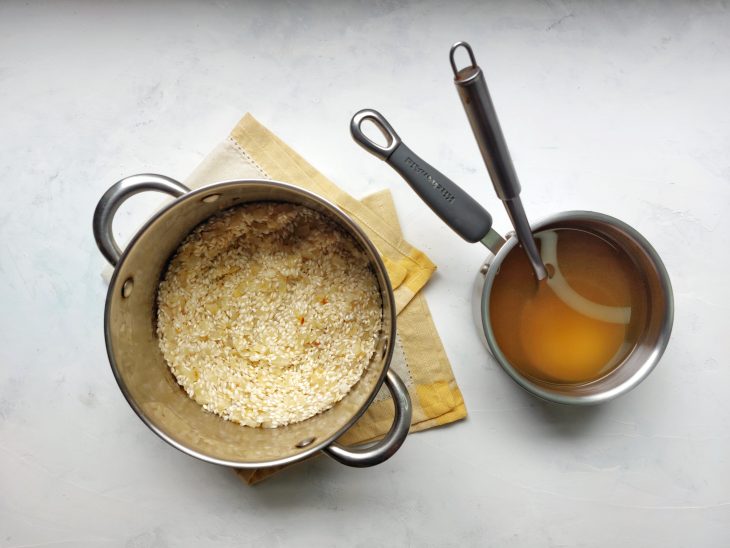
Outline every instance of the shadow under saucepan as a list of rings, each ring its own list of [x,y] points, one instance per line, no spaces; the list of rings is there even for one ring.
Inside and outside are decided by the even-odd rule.
[[[574,405],[560,404],[543,400],[531,394],[519,387],[515,386],[521,400],[530,411],[544,425],[552,430],[555,435],[566,438],[579,437],[590,433],[606,414],[612,402],[608,402],[598,405]]]

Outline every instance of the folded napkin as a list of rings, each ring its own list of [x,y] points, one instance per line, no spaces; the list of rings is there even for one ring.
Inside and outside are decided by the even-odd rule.
[[[435,270],[435,266],[426,256],[403,239],[391,195],[388,191],[382,191],[358,201],[340,189],[250,115],[246,114],[236,126],[226,140],[221,143],[206,157],[185,182],[188,187],[195,188],[220,181],[238,179],[273,179],[305,188],[335,203],[361,226],[381,254],[393,287],[398,315],[396,344],[391,365],[406,384],[413,403],[412,432],[449,423],[466,417],[466,409],[460,392],[421,290]],[[393,416],[393,407],[389,391],[384,387],[361,419],[338,441],[348,444],[362,443],[382,437],[391,427]],[[256,470],[238,470],[239,476],[250,484],[257,483],[281,468],[267,468]]]

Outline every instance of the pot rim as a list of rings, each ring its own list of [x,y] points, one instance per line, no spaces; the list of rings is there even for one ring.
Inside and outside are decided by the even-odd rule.
[[[667,346],[672,330],[674,314],[674,303],[671,282],[667,271],[659,255],[646,238],[630,225],[614,217],[601,213],[584,210],[572,210],[554,214],[542,219],[531,226],[533,232],[551,224],[563,221],[580,220],[598,221],[618,228],[637,241],[650,258],[657,271],[662,291],[666,298],[666,313],[661,323],[660,335],[653,350],[642,366],[631,376],[622,383],[612,389],[592,394],[574,395],[553,392],[533,382],[512,366],[497,344],[489,317],[489,307],[491,290],[500,265],[508,254],[518,243],[516,237],[510,237],[488,263],[481,294],[480,313],[481,327],[490,351],[501,367],[517,384],[530,393],[542,399],[555,403],[575,405],[592,405],[606,402],[633,389],[645,379],[659,362]],[[596,381],[580,385],[584,386]]]
[[[355,221],[337,205],[320,195],[292,184],[274,180],[262,179],[233,179],[213,183],[188,192],[166,204],[157,211],[139,228],[128,242],[114,268],[109,284],[105,301],[104,320],[104,335],[107,354],[114,377],[127,402],[136,414],[149,429],[173,447],[186,454],[206,462],[239,469],[251,469],[284,465],[300,461],[322,450],[335,441],[354,425],[370,406],[381,388],[390,367],[395,344],[396,330],[396,317],[395,300],[392,285],[383,261],[377,249],[369,237]],[[121,286],[117,287],[119,273],[131,250],[147,229],[164,214],[186,201],[202,198],[206,195],[219,193],[228,187],[237,186],[248,183],[255,183],[273,187],[304,196],[320,204],[346,226],[348,230],[356,233],[366,245],[385,281],[385,287],[381,289],[381,295],[384,289],[390,306],[390,331],[381,335],[387,337],[384,365],[372,392],[357,412],[335,432],[328,437],[313,443],[304,450],[294,455],[265,461],[240,462],[214,457],[190,448],[168,435],[151,421],[133,398],[118,370],[112,346],[110,323],[110,312],[112,300],[116,291],[121,291]],[[383,314],[386,306],[382,306]]]

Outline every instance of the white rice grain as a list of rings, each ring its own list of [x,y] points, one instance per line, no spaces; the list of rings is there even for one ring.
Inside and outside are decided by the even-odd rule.
[[[359,245],[324,215],[300,205],[261,202],[232,208],[198,226],[182,243],[170,263],[158,290],[157,332],[162,353],[181,387],[208,411],[246,426],[276,427],[304,420],[328,409],[345,396],[362,375],[373,354],[382,319],[382,305],[378,285],[366,255]]]

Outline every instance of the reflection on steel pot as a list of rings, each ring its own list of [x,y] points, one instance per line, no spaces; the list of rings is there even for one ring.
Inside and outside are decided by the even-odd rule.
[[[317,195],[288,184],[265,180],[243,180],[222,182],[191,191],[179,182],[161,175],[144,174],[127,177],[113,185],[102,197],[94,213],[93,230],[99,250],[115,268],[107,294],[104,323],[107,350],[112,369],[123,394],[138,416],[160,437],[185,453],[209,462],[239,468],[256,468],[281,465],[301,460],[321,450],[343,464],[360,467],[372,466],[386,460],[398,450],[408,433],[412,411],[409,395],[401,379],[389,368],[396,329],[396,318],[393,292],[383,263],[372,243],[362,230],[340,209]],[[381,331],[375,353],[364,374],[345,397],[328,410],[304,421],[273,429],[250,428],[233,423],[205,411],[180,388],[164,360],[159,348],[155,327],[157,286],[169,259],[182,241],[195,227],[220,211],[238,205],[260,201],[279,201],[306,206],[327,216],[358,242],[367,254],[377,279],[383,303]],[[131,195],[150,190],[164,192],[176,198],[153,216],[136,234],[123,253],[112,237],[112,222],[116,210]],[[394,423],[382,441],[367,446],[345,447],[336,442],[368,408],[384,382],[391,392],[395,406]]]

